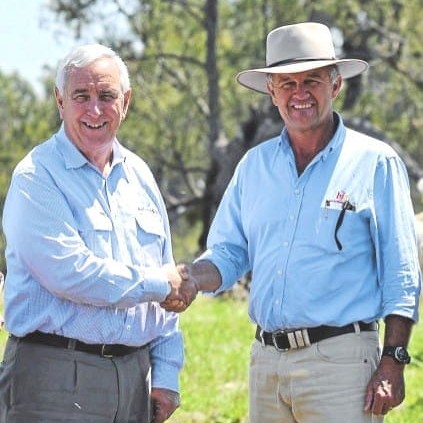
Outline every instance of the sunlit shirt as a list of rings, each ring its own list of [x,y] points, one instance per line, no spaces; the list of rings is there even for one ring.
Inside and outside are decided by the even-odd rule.
[[[317,154],[301,175],[297,173],[295,161],[286,130],[281,135],[250,150],[240,162],[220,204],[208,237],[208,249],[201,258],[211,260],[220,271],[223,281],[218,292],[229,289],[245,272],[252,271],[249,312],[252,320],[268,331],[324,325],[342,326],[360,320],[370,322],[390,314],[396,314],[416,320],[421,277],[418,263],[413,211],[409,193],[408,177],[403,163],[393,149],[386,144],[346,128],[337,114],[338,126],[336,132],[324,150]]]
[[[3,229],[7,239],[6,257],[7,271],[5,294],[5,318],[7,329],[18,337],[37,330],[61,335],[90,343],[115,343],[136,346],[151,343],[152,377],[153,385],[178,390],[178,374],[183,362],[182,338],[178,328],[178,319],[175,314],[165,312],[158,304],[166,297],[168,290],[166,275],[160,268],[164,263],[173,263],[168,219],[164,203],[151,173],[144,161],[114,141],[113,160],[109,174],[105,177],[82,155],[68,139],[62,127],[56,135],[30,152],[18,165],[14,172],[3,212]]]

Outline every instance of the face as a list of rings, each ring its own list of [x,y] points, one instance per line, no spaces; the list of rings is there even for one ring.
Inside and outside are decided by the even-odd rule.
[[[102,58],[83,68],[73,68],[70,73],[62,96],[56,88],[55,94],[59,112],[64,124],[66,134],[82,153],[89,159],[103,153],[110,153],[113,140],[121,123],[125,117],[128,108],[131,92],[123,94],[120,85],[119,70],[112,58]]]
[[[286,74],[273,74],[273,84],[268,83],[268,89],[274,105],[278,108],[280,114],[289,132],[293,132],[297,131],[302,132],[323,128],[332,122],[332,103],[340,91],[342,79],[339,75],[332,83],[329,77],[328,68],[321,68],[298,73]]]

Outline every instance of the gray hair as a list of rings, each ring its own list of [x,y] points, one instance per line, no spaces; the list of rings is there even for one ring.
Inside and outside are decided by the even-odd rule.
[[[329,78],[332,83],[335,82],[336,78],[340,75],[339,69],[338,69],[337,65],[330,65],[332,66],[328,66],[328,72]]]
[[[70,69],[75,68],[82,68],[89,65],[99,59],[104,58],[109,58],[113,59],[118,67],[120,75],[120,83],[122,92],[125,93],[130,89],[130,80],[128,70],[126,65],[120,57],[111,49],[100,44],[86,44],[75,48],[59,63],[56,74],[55,85],[62,96],[69,76]]]

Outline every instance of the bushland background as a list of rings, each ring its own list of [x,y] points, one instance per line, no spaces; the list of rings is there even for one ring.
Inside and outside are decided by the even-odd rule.
[[[423,149],[422,134],[423,85],[422,70],[423,9],[420,0],[380,0],[373,2],[358,0],[296,0],[77,0],[50,0],[43,21],[58,35],[63,28],[73,31],[76,45],[88,34],[98,34],[95,40],[114,48],[128,64],[133,88],[133,99],[128,117],[118,134],[121,142],[144,158],[153,169],[165,199],[171,220],[176,261],[189,261],[204,248],[207,232],[224,189],[236,164],[247,149],[280,132],[282,125],[276,111],[267,96],[254,93],[237,85],[233,79],[238,71],[264,64],[266,34],[276,26],[309,20],[325,23],[331,28],[339,57],[357,57],[368,61],[371,67],[369,72],[345,82],[342,93],[336,104],[349,126],[380,138],[392,145],[404,159],[408,168],[414,205],[417,212],[423,210],[422,196],[417,189],[417,183],[423,176]],[[187,365],[182,377],[183,402],[172,422],[212,422],[225,423],[246,422],[246,411],[248,352],[254,331],[246,315],[246,289],[240,288],[242,295],[231,295],[216,299],[202,298],[181,317],[187,343]],[[60,124],[52,96],[54,72],[48,65],[44,70],[44,91],[40,93],[20,75],[3,73],[0,66],[0,214],[2,209],[12,170],[25,153],[56,130]],[[423,382],[421,372],[423,353],[422,329],[417,325],[412,344],[413,362],[407,369],[407,403],[388,418],[389,423],[417,423],[423,412]],[[0,271],[7,272],[4,261],[4,238],[0,235]]]

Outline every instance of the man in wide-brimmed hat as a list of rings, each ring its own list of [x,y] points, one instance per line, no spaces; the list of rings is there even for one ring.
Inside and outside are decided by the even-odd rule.
[[[404,367],[410,360],[406,349],[413,323],[417,320],[420,282],[413,214],[406,171],[402,161],[387,144],[346,128],[340,115],[333,110],[333,102],[340,92],[343,79],[358,75],[367,69],[367,63],[361,60],[336,58],[330,31],[326,26],[316,23],[301,23],[274,29],[267,37],[266,67],[244,71],[237,75],[238,82],[250,89],[269,94],[286,125],[280,135],[250,150],[240,162],[220,204],[208,237],[208,250],[189,269],[201,290],[218,293],[228,289],[246,272],[252,271],[249,312],[251,319],[257,324],[256,339],[252,347],[250,373],[250,423],[360,423],[381,422],[385,414],[404,400]],[[378,327],[378,319],[384,319],[386,326],[383,351],[380,358]]]

